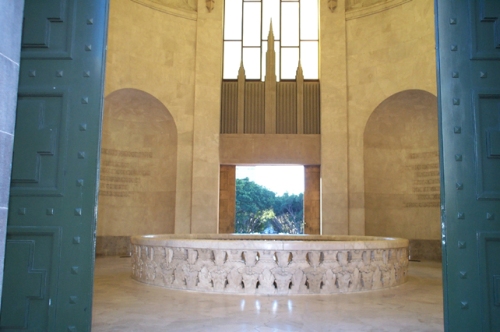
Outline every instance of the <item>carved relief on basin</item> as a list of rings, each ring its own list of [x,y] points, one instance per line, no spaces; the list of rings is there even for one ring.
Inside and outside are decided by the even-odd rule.
[[[133,236],[131,240],[133,248],[132,259],[132,278],[138,281],[167,288],[205,292],[277,295],[349,293],[374,290],[396,286],[406,282],[408,265],[408,239],[356,236],[346,236],[236,235],[195,235],[155,235]]]

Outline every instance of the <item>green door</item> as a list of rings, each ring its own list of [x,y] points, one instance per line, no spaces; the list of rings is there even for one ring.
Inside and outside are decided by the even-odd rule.
[[[496,0],[436,0],[437,45],[441,159],[442,185],[442,229],[445,327],[447,331],[500,331],[500,19],[500,1]]]
[[[25,4],[18,100],[8,222],[0,331],[89,331],[91,325],[97,185],[102,110],[105,44],[108,13],[108,2],[104,0],[26,0]]]

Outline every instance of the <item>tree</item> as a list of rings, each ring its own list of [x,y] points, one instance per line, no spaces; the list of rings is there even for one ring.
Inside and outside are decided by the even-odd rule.
[[[259,185],[245,177],[244,179],[236,179],[236,218],[235,229],[237,233],[262,233],[266,227],[270,217],[269,213],[265,214],[265,211],[271,210],[272,212],[275,198],[275,193],[262,186]]]
[[[273,226],[279,233],[296,234],[303,234],[303,194],[295,195],[290,195],[286,192],[284,195],[276,197],[273,208],[276,215]]]
[[[238,233],[272,233],[303,234],[303,194],[295,195],[290,195],[286,192],[283,196],[278,196],[273,192],[245,178],[246,179],[236,179],[236,214],[235,231]]]

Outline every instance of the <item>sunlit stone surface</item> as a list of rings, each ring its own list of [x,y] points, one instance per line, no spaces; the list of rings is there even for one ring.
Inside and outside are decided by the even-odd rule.
[[[406,282],[408,262],[408,239],[354,236],[279,236],[251,235],[147,235],[132,237],[132,277],[138,281],[167,288],[204,292],[276,295],[346,293],[375,290],[395,286]]]

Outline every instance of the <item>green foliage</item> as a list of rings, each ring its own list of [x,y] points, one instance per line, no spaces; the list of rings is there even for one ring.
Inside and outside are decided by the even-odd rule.
[[[303,234],[303,194],[295,195],[290,195],[286,193],[282,196],[278,196],[273,192],[245,178],[246,179],[236,179],[236,216],[235,229],[236,233],[272,233]]]
[[[303,234],[303,206],[304,202],[302,193],[298,195],[290,195],[286,193],[282,196],[276,197],[273,207],[276,215],[273,225],[274,229],[280,233],[293,234]]]
[[[269,213],[265,212],[272,209],[275,198],[275,193],[245,178],[246,179],[236,179],[236,220],[235,229],[237,233],[262,233],[266,227],[269,219]]]

